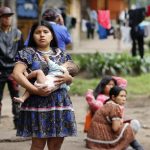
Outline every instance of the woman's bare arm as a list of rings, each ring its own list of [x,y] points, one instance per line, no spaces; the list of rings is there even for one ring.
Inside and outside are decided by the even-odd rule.
[[[122,119],[117,119],[119,120],[113,120],[112,123],[112,128],[114,132],[116,132],[120,131],[121,128],[123,124],[124,123],[120,120]]]
[[[24,73],[26,70],[26,65],[25,65],[22,63],[17,63],[14,68],[13,73],[13,77],[17,82],[19,84],[31,93],[37,95],[43,96],[47,96],[50,92],[48,88],[40,89],[36,88],[33,84],[31,84],[25,76]]]

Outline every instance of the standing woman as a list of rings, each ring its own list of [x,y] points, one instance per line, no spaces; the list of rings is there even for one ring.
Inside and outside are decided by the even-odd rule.
[[[53,30],[51,26],[46,22],[42,21],[42,22],[35,24],[32,26],[29,40],[28,47],[18,52],[18,54],[16,58],[17,62],[14,69],[13,74],[14,78],[19,84],[30,92],[30,97],[22,104],[21,108],[19,121],[17,133],[17,136],[28,137],[32,137],[32,141],[31,150],[43,150],[47,142],[48,150],[60,150],[62,144],[65,137],[70,136],[75,136],[77,132],[75,119],[74,112],[70,98],[66,89],[59,89],[51,93],[48,88],[38,89],[33,85],[34,81],[28,81],[24,74],[25,70],[34,70],[41,69],[47,76],[48,72],[48,66],[46,62],[43,58],[43,54],[48,54],[50,59],[60,65],[61,64],[67,61],[72,61],[69,55],[66,54],[57,48],[57,43],[55,35]],[[72,81],[72,77],[67,73],[62,75],[55,81],[57,86],[63,83],[70,84]]]

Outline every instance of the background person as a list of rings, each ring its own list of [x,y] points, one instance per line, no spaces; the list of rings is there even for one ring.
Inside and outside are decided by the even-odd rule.
[[[58,48],[59,48],[63,51],[65,51],[67,46],[71,44],[72,44],[72,39],[70,34],[68,30],[64,25],[64,22],[62,17],[60,13],[61,12],[54,8],[50,8],[46,10],[45,10],[42,15],[42,19],[49,22],[51,25],[56,35],[56,36],[58,43]]]
[[[28,80],[23,73],[27,70],[36,70],[41,69],[47,76],[48,72],[48,66],[46,62],[41,60],[42,54],[48,53],[50,59],[56,63],[60,65],[68,61],[72,61],[70,56],[61,51],[56,51],[57,45],[57,41],[52,27],[46,22],[42,21],[32,26],[28,46],[29,46],[19,52],[16,58],[17,62],[13,71],[13,75],[16,81],[27,90],[30,92],[30,96],[21,106],[21,108],[17,133],[17,136],[28,137],[32,137],[32,142],[31,149],[34,150],[39,150],[37,149],[43,150],[46,144],[50,150],[60,150],[65,137],[72,136],[76,136],[77,132],[74,112],[70,98],[67,90],[63,88],[57,90],[51,93],[51,92],[48,88],[44,88],[40,89],[33,85],[36,79],[31,83]],[[72,77],[67,73],[62,74],[64,75],[59,75],[57,80],[55,81],[56,85],[60,85],[64,83],[68,84],[72,82]]]
[[[143,150],[142,146],[139,147],[139,145],[135,145],[135,133],[136,134],[132,128],[131,124],[127,123],[123,123],[123,118],[124,110],[123,108],[126,102],[126,97],[127,93],[126,90],[120,87],[116,86],[115,86],[110,89],[110,93],[109,95],[110,99],[105,102],[104,106],[100,109],[98,109],[94,116],[92,120],[91,125],[87,134],[87,147],[93,149],[105,149],[114,150],[114,149],[118,150],[125,149],[132,143],[134,143],[132,146],[134,145],[134,149],[139,150]]]
[[[140,56],[143,60],[144,54],[144,29],[142,29],[139,25],[145,18],[146,13],[145,8],[136,8],[138,9],[133,9],[129,10],[129,26],[131,27],[130,36],[131,34],[132,43],[132,47],[131,52],[133,57],[137,56],[137,54],[138,52]]]
[[[91,90],[88,90],[87,94],[86,92],[86,100],[89,106],[89,110],[86,116],[86,118],[84,128],[84,132],[87,132],[91,122],[91,120],[95,112],[102,107],[104,102],[109,98],[109,93],[111,88],[116,85],[120,86],[124,88],[127,86],[127,80],[124,79],[120,77],[104,76],[101,80],[97,86],[94,90],[95,91]]]
[[[59,10],[54,8],[50,8],[46,10],[45,10],[42,15],[42,20],[48,21],[49,23],[52,27],[55,33],[57,40],[58,44],[58,48],[62,50],[63,51],[65,51],[67,46],[71,45],[72,43],[72,39],[70,34],[66,27],[64,25],[64,21],[61,15]],[[27,40],[25,42],[26,47],[28,44],[28,42],[30,34],[29,33]]]
[[[2,105],[3,93],[5,85],[7,82],[9,92],[12,100],[12,111],[14,120],[14,124],[15,128],[17,127],[17,123],[19,110],[19,106],[18,103],[14,102],[13,99],[14,96],[17,97],[19,96],[19,92],[18,85],[14,79],[12,77],[12,72],[14,67],[15,61],[14,59],[16,55],[17,51],[23,47],[23,40],[22,36],[21,31],[16,28],[13,28],[12,25],[12,17],[14,14],[10,8],[6,7],[1,7],[0,10],[0,112],[1,114]]]

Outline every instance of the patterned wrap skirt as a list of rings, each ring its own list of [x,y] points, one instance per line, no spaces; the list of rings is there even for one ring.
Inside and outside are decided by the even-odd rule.
[[[77,130],[74,112],[70,98],[66,89],[58,89],[50,94],[49,96],[45,97],[38,96],[36,95],[32,95],[23,103],[21,107],[20,114],[17,131],[17,136],[28,137],[48,138],[51,137],[59,137],[76,136],[77,132]]]

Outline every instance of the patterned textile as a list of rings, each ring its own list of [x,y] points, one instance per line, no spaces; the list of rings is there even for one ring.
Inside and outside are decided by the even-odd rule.
[[[94,148],[105,150],[107,149],[112,150],[122,150],[128,147],[129,143],[133,141],[134,137],[132,130],[129,124],[124,124],[119,131],[115,132],[112,129],[112,120],[121,119],[122,119],[122,111],[119,106],[120,105],[113,103],[115,102],[108,102],[100,109],[96,112],[92,120],[91,125],[88,132],[87,137],[87,144],[88,148],[94,149]]]
[[[41,138],[56,137],[58,137],[75,136],[77,132],[75,118],[74,111],[72,105],[72,103],[66,89],[58,89],[50,94],[49,96],[43,97],[35,95],[32,95],[22,104],[20,113],[18,129],[17,130],[17,136],[29,137],[29,136]],[[28,67],[28,69],[33,70],[42,69],[46,76],[48,72],[48,66],[46,62],[41,60],[42,57],[39,52],[31,48],[26,48],[20,51],[19,50],[16,60],[25,63]],[[63,63],[66,61],[71,60],[70,56],[64,53],[59,51],[58,53],[49,54],[50,59],[59,64]]]

